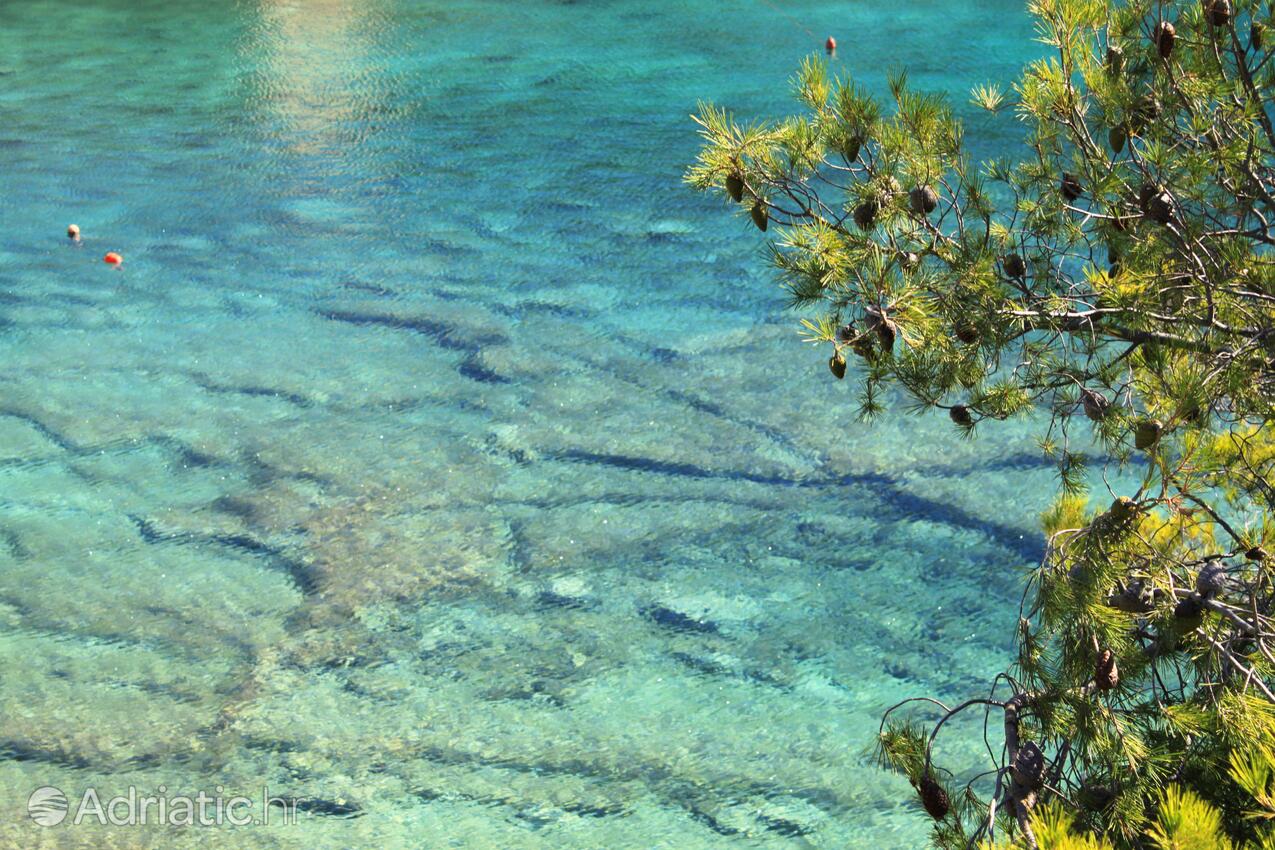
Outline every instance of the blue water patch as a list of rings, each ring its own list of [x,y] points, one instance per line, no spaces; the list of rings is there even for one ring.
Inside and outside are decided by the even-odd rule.
[[[19,846],[205,847],[207,831],[78,823],[51,830],[29,821],[21,805],[40,786],[111,796],[136,789],[302,797],[296,821],[216,833],[224,847],[776,848],[914,846],[927,831],[906,781],[877,770],[866,755],[883,708],[906,696],[971,697],[1005,664],[1025,568],[1042,554],[1036,518],[1053,488],[1027,422],[985,423],[969,442],[944,418],[892,412],[871,427],[856,423],[853,381],[832,381],[822,352],[803,345],[745,219],[680,184],[697,144],[689,114],[708,98],[751,118],[790,111],[788,82],[799,61],[832,33],[841,45],[834,65],[883,93],[888,68],[907,66],[916,85],[950,94],[978,157],[1002,153],[1018,131],[965,105],[971,85],[1010,78],[1038,47],[1018,2],[726,3],[267,0],[227,3],[38,0],[0,5],[0,363],[0,801],[0,844]],[[956,722],[944,760],[977,764],[982,738]]]

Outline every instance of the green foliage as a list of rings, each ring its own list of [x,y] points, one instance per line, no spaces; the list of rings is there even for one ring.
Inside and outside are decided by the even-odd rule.
[[[1003,719],[1004,751],[991,753],[992,786],[955,787],[951,775],[930,761],[930,745],[948,712],[927,732],[905,718],[883,725],[880,758],[911,781],[922,803],[939,783],[952,804],[935,826],[935,845],[956,848],[1012,830],[1018,837],[1075,835],[1074,846],[1208,847],[1260,841],[1273,793],[1269,754],[1275,746],[1275,577],[1272,573],[1275,442],[1275,231],[1275,45],[1273,9],[1255,0],[1035,0],[1029,5],[1046,51],[1008,87],[990,84],[973,91],[973,103],[1022,128],[1022,149],[1002,161],[972,163],[965,150],[965,130],[942,98],[914,91],[900,72],[882,104],[814,58],[802,63],[793,84],[801,112],[787,119],[743,126],[715,106],[700,106],[702,149],[686,180],[701,191],[721,191],[769,235],[769,258],[812,343],[825,346],[858,394],[862,417],[881,415],[886,388],[901,389],[911,411],[943,410],[962,435],[993,434],[997,422],[1025,414],[1039,417],[1041,450],[1058,464],[1060,499],[1043,518],[1049,553],[1028,580],[1014,658],[990,698],[963,705]],[[1123,492],[1087,493],[1099,464],[1139,478]]]
[[[1138,846],[1166,850],[1272,850],[1275,846],[1275,831],[1267,830],[1251,834],[1248,839],[1237,842],[1228,834],[1221,811],[1215,806],[1177,785],[1170,785],[1155,798],[1154,808],[1138,837]],[[1059,800],[1042,807],[1031,816],[1032,835],[1039,846],[1051,850],[1115,850],[1116,846],[1106,836],[1084,829]],[[1275,819],[1275,809],[1271,808],[1270,784],[1275,772],[1275,760],[1270,750],[1262,749],[1244,756],[1232,756],[1231,777],[1246,791],[1250,791],[1250,780],[1260,808],[1249,814],[1252,818]],[[983,850],[1018,850],[1028,846],[1021,833],[1018,837],[982,843]]]

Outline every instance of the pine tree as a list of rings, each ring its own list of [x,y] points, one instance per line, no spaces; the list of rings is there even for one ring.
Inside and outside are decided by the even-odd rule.
[[[888,100],[878,101],[812,57],[795,76],[799,115],[743,126],[712,104],[698,110],[703,147],[686,180],[697,189],[719,191],[768,236],[769,257],[812,342],[829,348],[831,380],[854,379],[863,417],[881,414],[885,389],[899,389],[917,410],[942,409],[963,434],[994,434],[998,422],[1035,411],[1041,418],[1040,448],[1057,462],[1058,500],[1043,518],[1048,553],[1029,579],[1012,659],[986,693],[952,708],[923,698],[889,710],[878,743],[882,761],[909,777],[939,847],[964,848],[997,838],[1036,848],[1040,829],[1086,830],[1098,847],[1172,846],[1156,817],[1216,817],[1227,841],[1267,840],[1251,810],[1255,792],[1226,767],[1234,759],[1275,747],[1275,587],[1272,574],[1275,443],[1269,426],[1275,394],[1275,114],[1270,94],[1275,83],[1275,12],[1255,0],[1036,0],[1029,4],[1048,52],[1005,93],[993,85],[974,90],[974,103],[1022,126],[1022,150],[1002,160],[974,163],[966,153],[963,127],[943,98],[914,91],[901,72],[890,79]],[[1003,732],[987,777],[960,788],[951,777],[976,773],[980,766],[934,764],[933,743],[948,718],[965,711],[984,711]],[[1100,496],[1087,486],[1096,464],[1119,471],[1128,488]]]

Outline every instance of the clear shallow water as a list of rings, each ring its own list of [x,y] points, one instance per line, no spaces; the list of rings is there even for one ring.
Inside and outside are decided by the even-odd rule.
[[[887,66],[907,63],[917,84],[963,96],[972,83],[1011,77],[1030,49],[1030,24],[1016,2],[954,3],[710,3],[100,2],[0,4],[0,591],[0,844],[29,847],[350,847],[907,847],[925,834],[905,782],[876,771],[863,756],[884,707],[908,695],[971,696],[998,669],[1017,608],[1018,566],[1036,559],[1041,470],[1026,425],[1012,424],[962,442],[944,420],[889,417],[871,429],[854,424],[851,387],[829,380],[822,352],[803,347],[757,257],[757,241],[717,200],[691,195],[678,181],[696,146],[688,114],[705,97],[752,117],[790,109],[782,82],[828,32],[863,82],[881,90]],[[26,797],[41,785],[112,794],[199,791],[311,797],[298,825],[206,830],[32,825]],[[997,153],[1008,132],[971,118],[979,154]],[[72,220],[85,230],[78,248],[61,235]],[[108,249],[126,257],[118,272],[99,260]]]

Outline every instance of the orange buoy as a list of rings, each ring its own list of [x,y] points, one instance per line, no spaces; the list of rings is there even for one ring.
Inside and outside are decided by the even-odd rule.
[[[115,252],[109,252],[104,257],[104,262],[111,265],[120,265],[122,262],[122,256]]]
[[[825,46],[827,53],[834,54],[836,49],[837,45],[835,38],[831,36],[829,36],[826,41]]]
[[[68,238],[79,241],[80,236],[80,229],[78,225],[74,224],[70,224],[67,228],[67,234]]]

